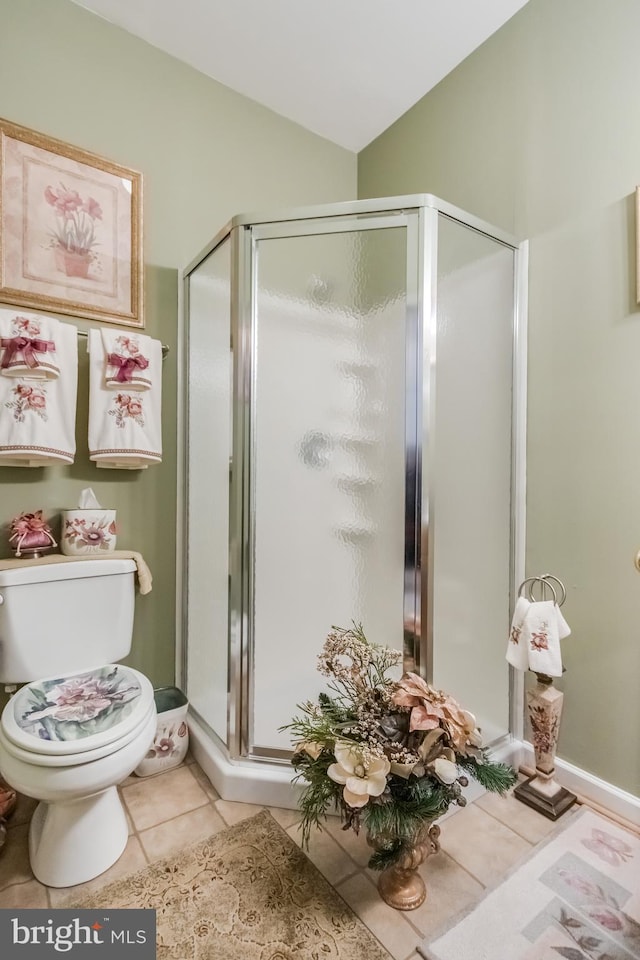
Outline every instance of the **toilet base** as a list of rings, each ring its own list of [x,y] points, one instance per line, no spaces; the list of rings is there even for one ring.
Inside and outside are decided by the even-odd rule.
[[[125,849],[128,838],[128,827],[123,807],[116,787],[112,786],[104,791],[89,797],[66,802],[40,802],[32,817],[29,838],[29,852],[32,871],[40,882],[51,887],[67,887],[85,882],[103,873],[117,861]]]

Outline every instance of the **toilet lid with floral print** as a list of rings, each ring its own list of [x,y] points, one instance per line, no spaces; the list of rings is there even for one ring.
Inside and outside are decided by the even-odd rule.
[[[141,722],[147,714],[153,701],[153,689],[149,680],[142,674],[132,668],[116,664],[110,664],[67,676],[44,679],[25,684],[12,698],[3,712],[2,727],[7,738],[22,749],[39,754],[62,755],[85,753],[123,738]]]

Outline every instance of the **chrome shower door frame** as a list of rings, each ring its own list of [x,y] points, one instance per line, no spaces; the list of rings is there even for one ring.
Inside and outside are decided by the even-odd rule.
[[[238,283],[237,340],[237,391],[234,405],[239,429],[234,435],[234,462],[243,462],[241,490],[242,505],[236,503],[235,520],[242,516],[240,548],[232,554],[231,582],[232,588],[230,608],[231,688],[241,691],[230,729],[229,749],[232,757],[287,762],[291,752],[257,746],[252,742],[253,720],[254,609],[255,535],[252,506],[255,499],[255,395],[257,323],[257,252],[259,241],[399,228],[406,229],[406,314],[405,369],[406,384],[405,421],[405,472],[409,445],[420,446],[420,416],[417,387],[421,377],[419,344],[422,321],[420,310],[420,212],[418,208],[406,210],[395,206],[363,211],[337,210],[328,214],[324,207],[321,215],[302,216],[298,219],[279,219],[269,222],[243,224],[237,227]],[[419,474],[415,471],[412,490],[405,503],[405,529],[415,530],[414,556],[417,560],[409,574],[414,590],[405,589],[403,603],[405,660],[407,668],[414,668],[418,661],[421,642],[419,600],[420,522]],[[236,494],[240,497],[240,482]]]
[[[404,596],[405,642],[405,666],[432,678],[434,537],[429,536],[435,514],[431,468],[436,453],[435,418],[438,223],[441,214],[514,250],[514,282],[511,509],[511,604],[515,587],[524,574],[526,404],[526,320],[528,247],[504,232],[431,195],[414,195],[341,203],[234,217],[184,271],[184,314],[188,315],[189,274],[225,239],[231,238],[231,336],[233,356],[232,441],[229,547],[228,719],[226,743],[196,714],[220,749],[232,760],[284,763],[290,755],[275,749],[256,748],[252,740],[253,704],[252,695],[255,531],[252,512],[255,403],[256,244],[263,239],[381,229],[403,226],[407,229],[405,468],[410,444],[416,445],[415,479],[405,502],[405,528],[415,530],[412,566]],[[188,644],[187,595],[189,544],[184,533],[187,528],[189,453],[187,448],[189,325],[184,319],[180,358],[186,393],[180,427],[178,492],[186,506],[178,521],[178,646],[176,663],[179,684],[187,676]],[[523,697],[521,678],[510,670],[510,736],[522,737]]]

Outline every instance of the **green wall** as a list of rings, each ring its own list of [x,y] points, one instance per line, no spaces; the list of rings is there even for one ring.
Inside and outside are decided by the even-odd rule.
[[[87,357],[81,342],[77,451],[75,465],[34,469],[0,467],[0,556],[9,556],[5,524],[16,512],[41,508],[57,523],[60,509],[76,505],[81,488],[92,485],[102,505],[117,508],[120,531],[117,546],[142,551],[154,575],[154,592],[137,600],[133,651],[129,662],[143,670],[157,686],[174,682],[176,471],[176,436],[178,273],[235,213],[354,198],[356,190],[356,157],[236,93],[66,0],[0,0],[0,116],[143,172],[144,204],[146,332],[170,346],[163,377],[163,464],[140,472],[98,470],[87,458]],[[41,611],[45,631],[47,611]]]
[[[358,157],[358,185],[361,198],[430,191],[530,241],[528,488],[527,574],[551,571],[566,580],[569,594],[565,610],[574,633],[563,645],[567,669],[560,755],[626,790],[640,794],[640,702],[635,689],[640,670],[640,579],[631,562],[640,544],[640,420],[636,387],[640,365],[640,316],[635,297],[634,188],[640,180],[640,127],[638,123],[640,4],[631,0],[530,0],[526,7]],[[175,597],[177,273],[234,213],[353,198],[356,191],[356,156],[315,136],[65,0],[0,0],[0,116],[144,172],[147,331],[172,348],[164,367],[164,463],[140,473],[110,472],[106,479],[88,460],[86,439],[87,359],[81,354],[76,465],[70,468],[0,469],[0,556],[9,555],[2,526],[18,511],[42,507],[51,518],[75,503],[80,489],[91,484],[103,504],[118,508],[121,546],[142,550],[154,573],[154,592],[137,602],[133,662],[158,685],[173,682]]]
[[[632,563],[640,544],[640,312],[636,302],[634,191],[640,180],[640,59],[636,48],[640,29],[640,4],[635,0],[530,0],[529,4],[359,156],[359,195],[364,197],[429,191],[530,241],[527,488],[527,575],[550,571],[565,580],[568,590],[565,612],[574,634],[563,643],[565,705],[558,755],[633,794],[640,794],[640,697],[636,694],[640,669],[640,578]]]

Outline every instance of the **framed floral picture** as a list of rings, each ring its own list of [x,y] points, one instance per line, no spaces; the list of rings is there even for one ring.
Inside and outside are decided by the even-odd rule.
[[[142,174],[0,118],[0,301],[95,320],[144,328],[142,268]]]

